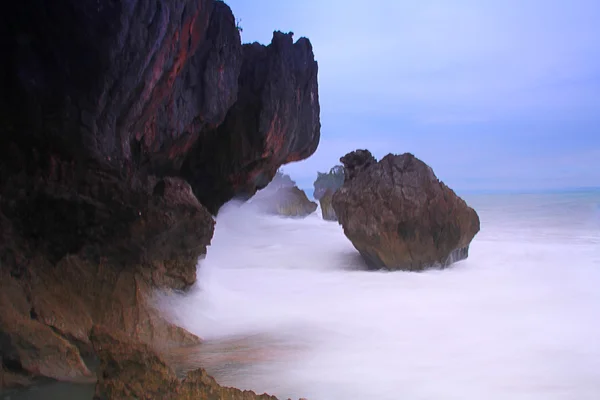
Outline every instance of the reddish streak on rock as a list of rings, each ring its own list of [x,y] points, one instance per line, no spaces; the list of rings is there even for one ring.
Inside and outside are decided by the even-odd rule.
[[[262,152],[262,157],[268,157],[279,154],[283,154],[283,149],[285,145],[285,132],[282,131],[282,127],[281,120],[278,113],[273,118],[265,139],[265,149],[263,153]]]
[[[290,153],[286,159],[285,158],[285,163],[287,163],[299,161],[304,160],[306,157],[303,155],[299,153]]]
[[[168,158],[172,160],[183,154],[188,154],[198,137],[198,133],[200,129],[199,123],[193,122],[182,131],[190,133],[183,137],[180,141],[173,144],[170,148],[168,154]]]
[[[144,136],[144,144],[149,147],[154,143],[157,136],[157,128],[153,117],[165,100],[173,102],[172,93],[174,92],[173,86],[188,60],[196,51],[204,34],[204,29],[207,25],[203,19],[199,18],[200,10],[200,1],[198,1],[198,8],[195,13],[185,20],[180,31],[176,31],[173,35],[170,41],[170,45],[163,45],[153,66],[151,78],[147,86],[151,91],[151,96],[144,110],[141,120],[145,122],[142,128],[142,133],[137,132],[136,137]],[[174,52],[172,67],[168,71],[165,67],[166,62]],[[168,78],[160,80],[164,75]],[[149,92],[146,96],[150,96]]]

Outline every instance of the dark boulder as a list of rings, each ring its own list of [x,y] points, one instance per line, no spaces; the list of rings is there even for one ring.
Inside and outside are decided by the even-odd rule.
[[[387,155],[378,163],[368,150],[358,150],[341,157],[346,173],[345,184],[333,195],[333,207],[346,235],[361,254],[370,267],[394,270],[421,270],[431,267],[443,267],[467,257],[469,244],[480,228],[480,222],[476,212],[442,182],[438,180],[431,168],[411,154]]]

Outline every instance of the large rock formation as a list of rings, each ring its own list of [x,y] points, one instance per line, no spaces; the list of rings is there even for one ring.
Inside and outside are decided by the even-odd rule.
[[[268,183],[280,165],[310,156],[318,145],[320,132],[317,69],[309,41],[303,38],[294,43],[291,34],[275,33],[271,45],[242,45],[231,9],[219,0],[158,0],[153,2],[96,0],[21,1],[4,4],[0,19],[3,60],[0,64],[0,309],[0,352],[2,376],[48,377],[67,380],[90,376],[81,356],[95,352],[88,337],[93,324],[121,331],[133,341],[155,347],[197,343],[199,338],[163,320],[149,300],[154,289],[185,289],[195,282],[197,258],[205,253],[213,233],[213,217],[221,204],[235,196],[248,197]]]
[[[469,244],[480,228],[480,222],[476,212],[442,182],[438,180],[431,168],[411,154],[396,155],[388,154],[378,163],[368,150],[357,150],[340,158],[346,170],[345,184],[333,195],[333,206],[345,233],[370,267],[407,270],[422,270],[429,267],[443,267],[468,256]]]

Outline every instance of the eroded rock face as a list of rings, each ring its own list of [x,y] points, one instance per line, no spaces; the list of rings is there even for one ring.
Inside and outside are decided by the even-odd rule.
[[[224,2],[209,0],[158,0],[153,2],[97,0],[63,0],[56,2],[28,0],[6,4],[0,16],[0,36],[3,46],[3,60],[0,64],[0,320],[0,353],[3,376],[15,372],[25,376],[70,379],[90,375],[80,355],[95,352],[88,337],[94,323],[122,331],[135,341],[157,347],[197,343],[199,338],[163,320],[148,299],[154,290],[185,289],[195,282],[197,258],[204,254],[212,236],[214,222],[211,213],[235,195],[249,196],[269,182],[280,164],[308,157],[318,146],[320,129],[316,63],[307,38],[294,43],[290,34],[275,33],[271,45],[242,45],[232,12]]]
[[[431,267],[443,267],[468,256],[468,248],[471,241],[480,228],[480,222],[476,212],[442,182],[438,180],[431,168],[411,154],[387,155],[378,163],[368,150],[358,150],[341,157],[346,173],[346,182],[333,196],[333,207],[346,234],[371,268],[386,268],[392,270],[421,270]]]
[[[294,43],[291,35],[275,31],[271,45],[266,47],[256,43],[243,45],[243,61],[239,82],[239,93],[237,101],[229,111],[225,120],[218,128],[207,133],[188,156],[183,168],[183,175],[192,185],[197,196],[204,205],[214,212],[218,206],[235,196],[249,197],[268,184],[275,175],[280,165],[306,158],[316,151],[320,136],[320,113],[317,82],[317,67],[310,42],[303,37]],[[240,160],[236,164],[230,160]]]
[[[183,400],[211,399],[238,400],[277,400],[275,396],[259,395],[251,391],[244,391],[233,388],[222,387],[202,369],[191,371],[181,381],[175,373],[159,355],[151,348],[144,344],[134,342],[125,335],[115,332],[110,332],[102,328],[96,327],[92,330],[91,339],[100,360],[95,400],[146,399]]]
[[[332,204],[333,196],[335,192],[331,189],[327,189],[322,195],[319,200],[323,219],[329,221],[337,221],[338,219]]]
[[[0,65],[0,81],[3,89],[0,96],[0,145],[6,149],[12,144],[24,148],[35,148],[41,153],[53,153],[66,161],[92,163],[128,176],[139,172],[159,176],[182,176],[188,181],[201,203],[213,213],[225,202],[235,196],[250,196],[269,182],[281,164],[308,158],[316,149],[320,136],[317,66],[310,42],[303,37],[294,43],[291,34],[275,33],[269,47],[255,43],[242,46],[233,14],[224,2],[213,0],[160,0],[151,2],[95,0],[65,0],[55,3],[27,0],[8,4],[0,19],[0,27],[3,40],[3,61]]]

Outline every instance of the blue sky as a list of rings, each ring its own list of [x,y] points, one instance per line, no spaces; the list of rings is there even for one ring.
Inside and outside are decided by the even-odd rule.
[[[367,2],[332,0],[228,0],[243,29],[242,41],[269,43],[273,30],[294,31],[296,39],[304,35],[311,40],[319,67],[319,91],[321,106],[322,135],[319,149],[310,159],[283,167],[303,187],[311,187],[318,171],[326,171],[338,162],[339,157],[356,148],[368,148],[378,159],[388,153],[411,152],[433,167],[438,177],[457,190],[519,190],[600,186],[600,0],[371,0]]]

